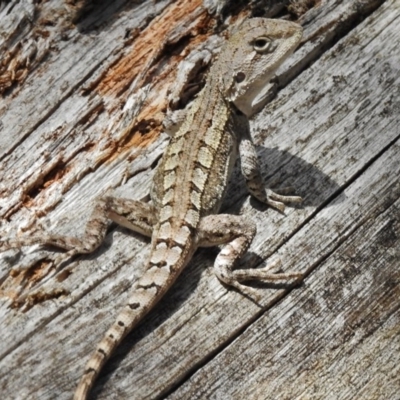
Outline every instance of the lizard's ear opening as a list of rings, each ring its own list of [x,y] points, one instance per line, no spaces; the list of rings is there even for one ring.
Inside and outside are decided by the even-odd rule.
[[[246,77],[245,73],[241,72],[238,72],[234,77],[236,83],[240,83],[244,81],[246,78]]]

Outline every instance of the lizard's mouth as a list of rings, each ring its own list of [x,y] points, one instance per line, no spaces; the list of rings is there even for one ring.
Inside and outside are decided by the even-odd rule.
[[[265,105],[273,96],[272,90],[274,86],[274,84],[267,81],[268,82],[264,84],[254,85],[252,90],[249,89],[244,95],[238,97],[233,101],[236,107],[243,113],[248,117],[250,117],[254,114],[260,111]]]
[[[274,83],[270,82],[263,87],[262,87],[260,91],[255,97],[252,102],[252,109],[253,113],[256,113],[260,111],[271,98],[272,98],[273,94]]]

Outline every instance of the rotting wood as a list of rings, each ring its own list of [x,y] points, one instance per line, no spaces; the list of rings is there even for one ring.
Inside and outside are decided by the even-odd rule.
[[[253,127],[267,179],[291,182],[306,199],[303,209],[290,210],[283,216],[249,202],[239,178],[235,175],[223,210],[248,214],[258,223],[258,235],[244,263],[250,267],[270,261],[269,256],[281,257],[285,269],[307,268],[310,274],[304,285],[291,293],[282,303],[274,304],[287,292],[265,289],[265,309],[261,310],[235,292],[227,292],[212,275],[213,252],[202,250],[163,302],[128,339],[106,369],[95,389],[98,398],[143,398],[171,392],[171,398],[183,398],[201,385],[208,394],[239,395],[241,389],[227,379],[220,389],[214,390],[228,376],[245,370],[248,391],[255,396],[266,393],[262,381],[271,364],[261,358],[247,367],[235,362],[231,372],[221,369],[221,359],[239,358],[247,346],[246,356],[262,347],[264,329],[272,329],[278,339],[286,307],[301,314],[302,300],[319,294],[318,288],[328,281],[333,291],[341,288],[334,275],[341,262],[341,252],[355,240],[365,257],[369,254],[362,239],[375,232],[382,225],[385,233],[385,219],[370,223],[395,207],[396,183],[379,198],[380,190],[394,178],[398,135],[399,39],[395,25],[400,13],[396,1],[388,1],[379,9],[373,12],[379,1],[322,2],[302,17],[307,26],[303,45],[280,75],[280,87],[292,81],[254,121]],[[70,41],[60,47],[55,61],[52,57],[30,71],[28,77],[0,103],[2,126],[0,145],[2,152],[2,185],[1,212],[10,219],[4,227],[9,234],[41,224],[56,232],[79,232],[88,210],[88,199],[110,187],[118,187],[128,166],[126,159],[132,164],[127,183],[117,190],[122,196],[143,197],[147,192],[152,168],[163,149],[166,139],[156,137],[140,148],[141,140],[147,140],[145,133],[137,139],[121,137],[121,128],[114,131],[107,127],[128,126],[135,111],[117,114],[118,107],[133,98],[133,87],[120,99],[94,92],[111,67],[132,55],[134,41],[120,39],[127,28],[136,36],[141,19],[151,14],[145,3],[118,16],[93,38],[72,29],[67,31]],[[111,322],[144,264],[148,247],[145,240],[122,229],[111,230],[104,246],[91,256],[79,258],[65,267],[63,279],[50,279],[42,288],[49,293],[63,289],[67,294],[54,300],[36,304],[26,313],[10,308],[10,298],[5,298],[1,310],[1,325],[7,327],[1,346],[0,376],[4,398],[70,398],[89,352]],[[148,93],[146,119],[154,118],[159,124],[167,90],[180,55],[173,55],[171,65],[162,57],[157,92]],[[380,317],[389,316],[383,329],[376,332],[377,343],[371,352],[386,344],[399,354],[391,337],[385,342],[386,324],[395,335],[399,315],[384,311],[396,306],[396,296],[391,296]],[[6,289],[15,287],[7,274],[16,260],[27,265],[42,253],[36,252],[31,256],[5,260],[0,264],[1,281]],[[400,282],[388,261],[382,281],[390,280],[395,294]],[[390,152],[394,154],[391,164],[381,163],[382,179],[365,179]],[[352,276],[353,296],[357,298],[357,284],[370,277],[368,269]],[[398,248],[398,221],[391,217],[387,221],[394,221],[389,236],[394,243],[390,255]],[[81,46],[81,61],[71,71],[72,60],[67,60],[75,46]],[[174,15],[169,2],[158,2],[155,14]],[[277,346],[275,358],[297,341],[293,333],[281,347]],[[198,364],[207,364],[173,395],[173,390],[198,368]],[[354,390],[368,390],[377,378],[362,387],[356,373]],[[194,24],[206,17],[196,12],[184,16]],[[236,338],[240,341],[212,361],[215,354]],[[324,357],[324,372],[332,359],[317,347],[314,351]],[[67,174],[56,175],[61,162],[72,167]],[[310,383],[307,390],[318,397],[322,391]],[[306,331],[303,338],[315,346],[315,336]],[[379,302],[376,288],[370,292],[370,303]],[[370,367],[380,376],[383,364],[378,362]],[[53,80],[51,97],[42,82]],[[370,16],[356,28],[357,18],[371,12]],[[34,194],[24,210],[27,188]],[[340,386],[342,393],[354,394],[349,387]],[[338,368],[339,376],[346,375],[346,367]],[[55,77],[51,65],[58,67],[59,78]],[[286,364],[284,358],[275,364],[283,368]],[[342,312],[349,313],[351,304],[346,304]],[[291,397],[295,397],[296,386],[291,385]],[[268,325],[271,315],[276,315],[274,324]],[[55,169],[46,167],[51,159]],[[109,152],[109,143],[118,152]],[[183,23],[181,37],[187,34]],[[360,350],[360,361],[367,354]],[[167,26],[177,22],[166,19]],[[343,353],[342,364],[349,360]],[[277,379],[274,391],[282,380]],[[315,386],[324,383],[315,379]]]

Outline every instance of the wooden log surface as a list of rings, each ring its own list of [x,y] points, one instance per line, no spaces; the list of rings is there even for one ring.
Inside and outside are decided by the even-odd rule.
[[[54,1],[37,4],[29,1],[0,3],[0,175],[1,237],[31,235],[37,228],[75,236],[82,234],[93,198],[105,192],[137,199],[147,196],[153,172],[168,140],[161,127],[169,90],[173,92],[179,66],[204,49],[214,55],[228,28],[251,15],[291,18],[302,24],[305,30],[301,46],[277,74],[276,96],[250,123],[266,183],[294,186],[305,202],[280,214],[249,198],[238,168],[234,173],[221,212],[246,215],[257,223],[258,233],[242,264],[246,267],[262,267],[280,258],[283,271],[303,271],[307,278],[295,289],[283,284],[256,286],[264,296],[261,306],[220,284],[211,269],[218,250],[200,249],[170,292],[126,339],[97,380],[91,399],[400,399],[400,200],[400,30],[400,4],[398,0],[301,1],[253,2],[253,7],[227,2],[220,15],[211,15],[200,0],[182,1],[107,2],[79,13],[71,20],[71,2]],[[91,255],[77,257],[55,269],[50,261],[55,249],[29,247],[0,254],[0,391],[2,399],[70,399],[89,355],[126,300],[135,281],[143,272],[150,245],[145,238],[112,224],[104,244]]]

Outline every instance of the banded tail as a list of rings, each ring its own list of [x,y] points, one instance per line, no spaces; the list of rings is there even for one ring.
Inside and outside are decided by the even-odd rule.
[[[193,251],[191,237],[187,237],[187,242],[182,246],[178,237],[178,242],[172,238],[166,239],[153,239],[152,248],[148,265],[145,273],[139,280],[136,288],[130,297],[125,307],[119,314],[116,320],[99,343],[96,349],[92,354],[85,368],[84,374],[79,382],[73,398],[73,400],[86,400],[89,393],[94,383],[102,368],[117,347],[122,341],[163,296],[179,275],[192,255]],[[161,235],[153,235],[153,238],[159,236]]]

